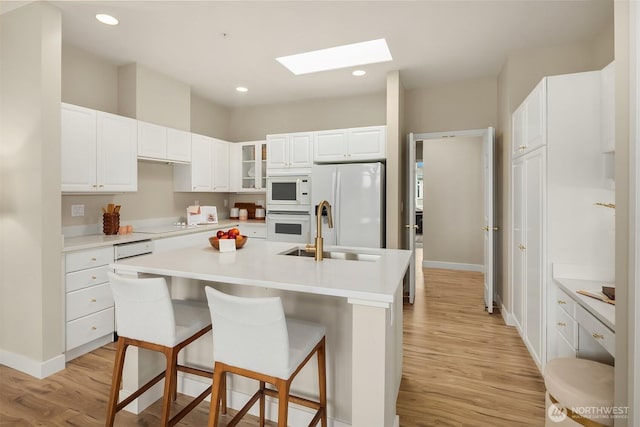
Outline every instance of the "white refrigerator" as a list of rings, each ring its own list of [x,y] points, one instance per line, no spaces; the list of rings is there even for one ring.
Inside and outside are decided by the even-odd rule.
[[[331,205],[333,217],[333,229],[328,228],[326,214],[322,219],[322,234],[325,246],[331,245],[378,248],[385,246],[385,179],[384,164],[378,163],[362,163],[313,165],[312,172],[312,203],[311,210],[312,236],[315,236],[317,222],[316,218],[317,206],[322,200],[327,200]]]

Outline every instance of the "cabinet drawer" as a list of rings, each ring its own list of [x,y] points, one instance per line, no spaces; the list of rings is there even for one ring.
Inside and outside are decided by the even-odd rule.
[[[569,316],[575,319],[576,317],[576,303],[574,299],[573,299],[562,290],[559,288],[557,288],[557,296],[556,300],[558,306],[564,310]]]
[[[68,322],[79,318],[108,308],[113,307],[114,303],[110,287],[108,283],[102,284],[68,293],[66,297],[66,318]]]
[[[266,239],[267,230],[266,225],[245,224],[247,225],[240,224],[239,227],[240,233],[249,237]]]
[[[68,253],[65,258],[65,270],[67,273],[84,269],[96,267],[109,264],[113,262],[113,246],[106,247]]]
[[[99,312],[67,323],[66,328],[66,349],[67,351],[106,335],[114,332],[114,309],[110,308]]]
[[[557,357],[564,357],[577,358],[577,349],[573,346],[560,334],[558,334],[557,339]]]
[[[571,344],[574,348],[578,348],[578,326],[576,320],[571,317],[560,305],[556,309],[556,327],[560,335],[564,336],[570,345]]]
[[[108,278],[107,273],[109,269],[107,265],[99,267],[74,272],[66,274],[66,291],[70,292],[107,282]]]
[[[582,327],[601,345],[613,356],[615,357],[615,333],[608,328],[601,322],[586,310],[580,306],[577,307],[576,319],[580,325]]]

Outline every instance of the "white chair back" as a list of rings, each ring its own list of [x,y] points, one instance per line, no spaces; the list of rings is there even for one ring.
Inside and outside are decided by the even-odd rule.
[[[256,298],[237,297],[220,292],[210,287],[206,287],[206,294],[211,313],[213,328],[213,346],[214,360],[238,367],[264,373],[286,370],[289,364],[289,342],[286,321],[280,297]]]
[[[114,300],[117,330],[118,334],[125,337],[167,346],[174,346],[176,338],[176,327],[173,306],[166,282],[164,278],[132,278],[120,276],[110,272],[108,276]]]

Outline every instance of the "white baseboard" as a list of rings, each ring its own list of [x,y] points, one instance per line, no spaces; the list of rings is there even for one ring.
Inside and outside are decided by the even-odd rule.
[[[99,348],[109,343],[113,342],[113,333],[104,336],[96,339],[90,342],[70,350],[65,353],[66,363],[74,359]]]
[[[124,408],[125,411],[138,415],[144,411],[144,410],[163,397],[164,387],[164,380],[161,380],[140,396]],[[119,401],[123,400],[130,396],[133,392],[128,390],[120,390]],[[178,388],[179,392],[180,388]]]
[[[45,361],[38,361],[22,355],[3,350],[0,350],[0,364],[4,365],[11,368],[27,374],[39,379],[45,378],[55,373],[65,369],[65,355],[61,354],[55,357]]]
[[[500,308],[500,312],[506,325],[509,326],[515,326],[515,323],[511,313],[507,310],[502,301],[499,295],[496,295],[496,302],[497,304]]]
[[[423,260],[422,265],[423,268],[451,269],[452,270],[469,271],[484,272],[484,265],[447,262],[435,261]]]

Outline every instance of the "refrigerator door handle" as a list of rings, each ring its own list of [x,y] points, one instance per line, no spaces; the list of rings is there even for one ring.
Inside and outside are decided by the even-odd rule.
[[[332,206],[334,233],[335,238],[333,244],[339,245],[340,239],[340,232],[339,234],[340,226],[340,209],[341,199],[340,201],[341,193],[341,173],[339,170],[335,173],[337,174],[336,187],[336,192],[334,200],[334,206]]]

